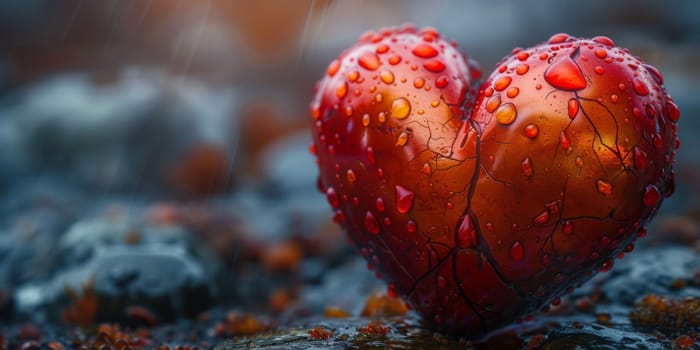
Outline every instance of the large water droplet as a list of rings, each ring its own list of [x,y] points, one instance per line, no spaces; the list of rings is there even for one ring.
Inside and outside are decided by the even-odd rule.
[[[395,65],[401,62],[402,58],[400,57],[402,56],[394,55],[390,57],[389,58],[388,60],[391,65]]]
[[[680,119],[680,112],[678,106],[672,101],[668,101],[667,104],[667,109],[669,117],[671,121],[676,122]]]
[[[633,87],[636,93],[640,95],[641,96],[646,96],[650,93],[646,85],[642,81],[638,79],[634,79],[633,82]]]
[[[380,72],[380,77],[381,81],[387,84],[390,84],[394,82],[394,75],[391,71],[385,70]]]
[[[652,207],[658,204],[661,198],[661,195],[658,189],[655,185],[651,184],[650,184],[645,187],[645,190],[643,196],[643,201],[644,205]]]
[[[564,131],[563,130],[560,134],[559,143],[562,148],[566,150],[567,150],[570,148],[571,144],[569,139]]]
[[[510,248],[510,255],[512,259],[516,261],[520,261],[523,259],[524,255],[524,248],[522,244],[518,241],[515,241]]]
[[[348,90],[348,86],[346,82],[341,82],[336,88],[336,95],[337,97],[342,99],[343,98],[347,95]]]
[[[496,111],[495,115],[498,122],[503,125],[508,125],[514,122],[517,115],[517,111],[515,105],[511,103],[502,104]]]
[[[549,44],[555,44],[564,42],[570,38],[571,37],[567,34],[563,33],[560,33],[553,35],[548,41]]]
[[[573,229],[574,229],[572,221],[571,221],[568,220],[563,223],[563,233],[567,235],[569,235],[573,233]]]
[[[409,115],[411,108],[410,102],[405,98],[401,97],[394,100],[392,104],[391,111],[393,117],[400,120],[405,118]]]
[[[432,59],[427,61],[423,64],[423,65],[426,70],[436,73],[442,72],[445,68],[445,64],[440,60],[436,59]]]
[[[608,196],[612,194],[613,188],[612,184],[601,179],[600,179],[596,181],[596,187],[598,192],[606,196]]]
[[[435,85],[438,88],[443,88],[447,86],[449,81],[447,77],[443,75],[444,76],[441,76],[436,80]]]
[[[501,103],[501,99],[499,94],[496,94],[488,99],[486,104],[486,108],[487,112],[492,113],[499,107]]]
[[[431,58],[437,56],[439,52],[431,45],[427,44],[419,44],[412,49],[412,53],[417,56],[423,58]]]
[[[379,224],[371,211],[367,211],[365,217],[365,227],[370,233],[375,235],[379,233],[380,229]]]
[[[406,213],[410,210],[413,205],[414,197],[415,197],[415,193],[399,185],[395,185],[395,189],[397,201],[397,209],[399,213]]]
[[[516,97],[519,93],[519,91],[520,91],[518,87],[510,87],[507,91],[506,93],[507,97],[512,98]]]
[[[568,114],[570,119],[574,119],[578,113],[579,109],[579,103],[575,98],[571,98],[568,102]]]
[[[383,199],[380,197],[378,197],[375,204],[378,211],[380,212],[384,212],[385,208],[385,205]]]
[[[493,88],[497,91],[501,91],[508,87],[513,79],[509,76],[502,76],[495,80],[493,84]]]
[[[375,53],[371,52],[364,52],[366,53],[361,54],[358,59],[358,64],[362,67],[366,69],[371,71],[375,70],[380,66],[380,62],[379,58]]]
[[[592,39],[593,41],[610,47],[614,47],[615,45],[613,41],[609,38],[605,36],[597,36]]]
[[[422,89],[425,84],[425,80],[421,78],[416,78],[413,83],[414,87],[420,89],[421,87]]]
[[[462,220],[458,229],[457,238],[459,248],[474,248],[478,243],[478,237],[475,229],[472,222],[471,217],[469,213],[461,218]]]
[[[585,88],[587,85],[585,78],[578,66],[569,56],[565,56],[554,62],[545,72],[544,77],[547,82],[554,87],[564,90],[571,91],[579,90]]]
[[[521,165],[521,170],[523,175],[529,177],[533,176],[533,172],[532,163],[530,157],[526,157],[522,160]]]
[[[519,64],[516,69],[516,73],[519,75],[523,75],[527,73],[529,70],[529,65],[527,64]]]

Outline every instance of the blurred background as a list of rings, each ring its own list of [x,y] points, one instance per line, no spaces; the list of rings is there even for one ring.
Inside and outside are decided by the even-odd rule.
[[[107,317],[136,317],[122,310],[133,304],[146,305],[161,320],[203,311],[208,303],[231,299],[234,305],[253,305],[263,299],[261,308],[280,310],[309,294],[314,282],[354,254],[339,231],[330,221],[331,212],[316,188],[317,169],[307,150],[310,142],[308,105],[315,81],[321,77],[328,63],[367,30],[407,23],[435,27],[480,63],[486,75],[512,48],[532,46],[560,32],[589,37],[605,34],[663,72],[666,87],[681,109],[680,133],[681,145],[677,158],[677,193],[665,202],[657,224],[667,225],[684,237],[697,237],[700,214],[699,137],[700,128],[698,91],[700,77],[700,2],[691,0],[494,1],[242,0],[3,0],[0,7],[0,313],[7,321],[26,318],[81,323]],[[78,290],[92,283],[101,305],[107,300],[113,309],[97,308],[85,322],[74,309],[76,295],[65,291],[66,284]],[[179,299],[194,296],[203,305],[180,305]],[[307,304],[323,304],[323,293],[317,294]],[[353,311],[353,301],[334,301]],[[274,277],[270,281],[260,277],[260,270]],[[165,294],[172,303],[159,305]]]

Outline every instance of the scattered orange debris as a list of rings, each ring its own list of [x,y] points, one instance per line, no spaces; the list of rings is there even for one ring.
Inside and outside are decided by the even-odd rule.
[[[365,326],[361,328],[360,327],[360,332],[370,335],[374,335],[385,336],[389,332],[390,328],[383,325],[381,321],[377,320],[372,320]]]
[[[395,297],[391,297],[383,293],[374,293],[368,297],[361,315],[365,317],[394,316],[404,316],[408,313],[408,308],[402,299]]]
[[[309,330],[309,333],[312,339],[317,340],[325,340],[331,338],[333,335],[332,331],[326,329],[323,327],[319,326],[313,328]]]
[[[685,329],[689,329],[694,330],[700,328],[700,298],[694,297],[671,299],[661,296],[649,294],[636,304],[629,316],[631,321],[638,326],[649,327],[653,327],[657,329],[671,331],[681,331]]]
[[[292,241],[286,241],[277,244],[273,244],[263,249],[261,259],[262,264],[270,271],[279,272],[291,272],[297,269],[304,255],[303,249],[299,243]]]
[[[65,292],[69,299],[73,300],[73,304],[63,310],[62,315],[63,322],[83,326],[87,326],[94,323],[99,307],[99,303],[98,298],[94,290],[94,279],[90,279],[86,284],[82,286],[82,290],[80,294],[69,287],[66,287]]]

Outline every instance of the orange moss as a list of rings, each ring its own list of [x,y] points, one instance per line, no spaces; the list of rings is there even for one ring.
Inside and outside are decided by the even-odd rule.
[[[319,326],[313,328],[309,330],[309,334],[313,340],[325,340],[330,338],[333,336],[333,332],[324,328],[324,327]]]
[[[365,317],[394,316],[406,316],[408,309],[404,301],[400,298],[392,297],[382,293],[374,293],[368,297],[361,315]]]
[[[629,316],[631,321],[638,326],[647,327],[669,331],[681,331],[685,329],[692,330],[700,328],[700,298],[694,297],[671,299],[665,297],[650,294],[646,296],[636,304]]]

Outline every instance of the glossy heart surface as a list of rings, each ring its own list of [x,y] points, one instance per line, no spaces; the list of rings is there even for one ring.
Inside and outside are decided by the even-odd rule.
[[[471,338],[538,311],[598,271],[611,270],[615,258],[632,250],[634,240],[645,233],[644,227],[673,189],[673,159],[677,144],[678,108],[666,92],[661,74],[606,38],[579,39],[561,33],[533,48],[513,50],[480,87],[476,85],[482,74],[473,62],[433,29],[402,28],[367,34],[330,64],[318,86],[311,107],[314,141],[311,150],[317,157],[320,170],[319,187],[326,194],[335,218],[375,271],[388,282],[390,291],[403,297],[432,328]]]

